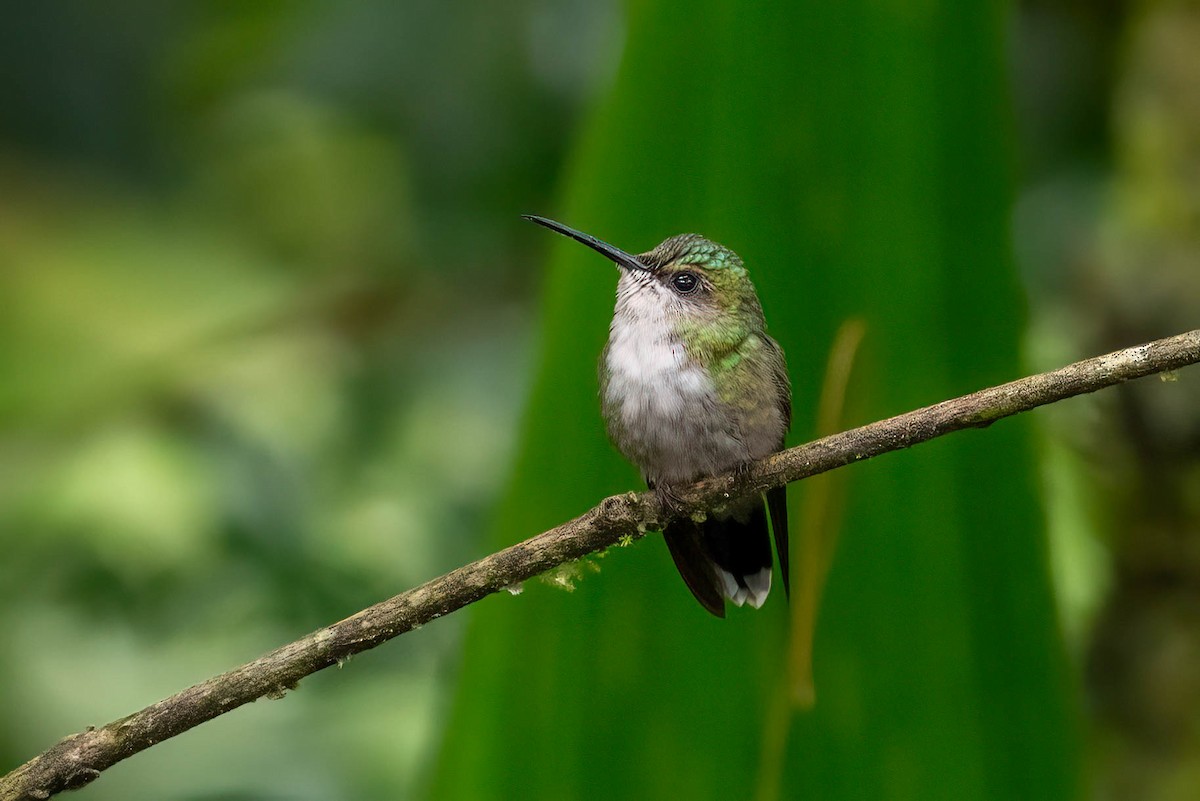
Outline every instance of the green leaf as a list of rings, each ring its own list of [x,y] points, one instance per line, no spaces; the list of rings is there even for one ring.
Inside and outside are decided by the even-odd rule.
[[[1008,253],[1010,124],[1004,76],[1003,15],[996,5],[951,2],[736,4],[707,0],[685,6],[636,2],[630,11],[627,51],[616,85],[587,128],[567,185],[563,221],[635,252],[679,232],[697,230],[739,251],[756,281],[773,333],[788,353],[797,413],[792,441],[808,436],[825,356],[840,321],[863,316],[869,331],[849,409],[863,423],[1017,376],[1023,302]],[[1061,799],[1076,793],[1079,759],[1073,695],[1052,605],[1027,427],[1012,421],[851,468],[844,529],[824,600],[815,649],[816,707],[794,719],[781,786],[784,798]],[[712,619],[692,602],[657,536],[612,554],[570,594],[543,586],[486,600],[473,611],[456,700],[435,780],[436,798],[749,798],[757,791],[765,714],[783,670],[786,610],[779,590],[760,612],[733,609],[725,622]],[[507,545],[583,511],[607,494],[640,487],[636,476],[603,439],[594,373],[612,305],[614,268],[575,243],[549,238],[553,256],[545,293],[544,341],[520,453],[491,545]]]

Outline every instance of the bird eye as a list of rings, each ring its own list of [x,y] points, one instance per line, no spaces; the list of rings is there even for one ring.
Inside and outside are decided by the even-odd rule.
[[[690,294],[695,291],[699,285],[699,281],[696,275],[691,272],[680,272],[671,278],[671,282],[676,291],[684,295]]]

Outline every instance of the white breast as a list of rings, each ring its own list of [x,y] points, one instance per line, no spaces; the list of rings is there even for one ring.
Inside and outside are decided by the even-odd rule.
[[[729,432],[712,380],[703,369],[691,363],[683,345],[673,334],[673,323],[650,286],[622,297],[612,324],[606,356],[607,383],[602,404],[617,447],[640,468],[647,479],[656,483],[678,483],[720,472],[747,458],[743,444]]]

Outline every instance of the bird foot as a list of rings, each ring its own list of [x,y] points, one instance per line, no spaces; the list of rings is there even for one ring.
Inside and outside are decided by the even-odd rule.
[[[665,517],[672,518],[680,516],[683,509],[684,504],[683,500],[672,487],[664,484],[658,484],[651,487],[656,497],[664,512]]]

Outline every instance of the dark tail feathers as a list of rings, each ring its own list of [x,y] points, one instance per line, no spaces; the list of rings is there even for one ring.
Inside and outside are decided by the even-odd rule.
[[[692,593],[705,609],[717,617],[725,617],[724,601],[727,597],[739,606],[747,601],[757,608],[764,602],[770,588],[772,559],[766,507],[759,501],[751,503],[742,513],[722,519],[711,516],[700,524],[687,518],[672,522],[664,531],[664,538],[677,568]],[[785,593],[789,594],[786,489],[782,487],[767,492],[767,499],[783,576]]]

